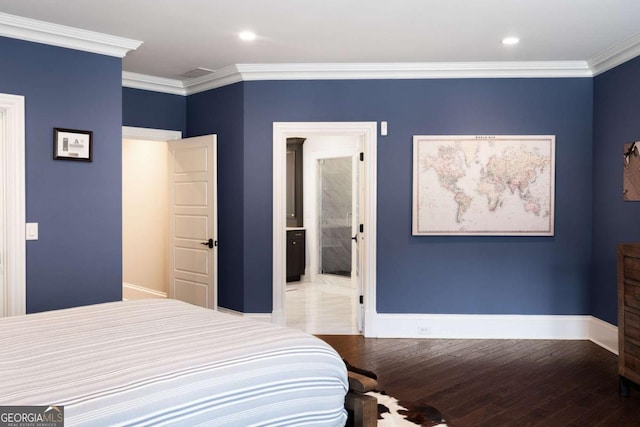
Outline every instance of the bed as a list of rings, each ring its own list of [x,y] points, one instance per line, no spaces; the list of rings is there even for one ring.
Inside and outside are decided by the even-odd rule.
[[[345,365],[339,355],[325,342],[303,332],[205,309],[172,299],[114,302],[0,319],[0,405],[64,405],[65,425],[109,426],[124,425],[148,426],[171,425],[269,426],[273,425],[318,426],[343,426],[346,419],[344,406],[348,383]]]

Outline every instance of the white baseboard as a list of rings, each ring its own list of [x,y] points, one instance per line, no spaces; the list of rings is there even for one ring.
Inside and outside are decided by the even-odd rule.
[[[569,340],[589,340],[613,353],[618,355],[618,330],[616,326],[590,315],[468,315],[446,314],[393,314],[367,313],[365,336],[373,338],[430,338],[453,339],[546,339]],[[250,314],[234,312],[236,314],[268,321],[272,318],[272,314]]]
[[[167,294],[163,292],[151,289],[141,286],[125,282],[123,282],[123,300],[147,299],[148,298],[167,298]]]
[[[618,355],[618,328],[611,324],[595,317],[591,316],[589,327],[589,339],[595,343],[617,355]]]
[[[558,315],[496,315],[414,314],[375,314],[372,319],[367,319],[368,328],[365,336],[381,338],[432,338],[455,339],[547,339],[570,340],[590,340],[617,355],[618,341],[617,327],[592,316]]]
[[[367,331],[367,336],[383,338],[436,338],[459,339],[589,339],[589,327],[588,320],[590,316],[506,315],[467,315],[445,314],[377,314],[373,322],[373,331]]]

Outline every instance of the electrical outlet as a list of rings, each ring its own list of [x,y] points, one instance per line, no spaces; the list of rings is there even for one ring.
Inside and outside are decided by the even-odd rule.
[[[418,326],[418,331],[417,331],[419,335],[431,335],[431,327],[427,326]]]

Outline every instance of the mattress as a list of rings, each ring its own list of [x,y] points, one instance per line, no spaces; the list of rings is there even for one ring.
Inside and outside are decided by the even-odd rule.
[[[64,405],[65,425],[110,426],[122,425],[151,426],[167,425],[256,426],[294,425],[299,426],[342,426],[345,422],[344,398],[348,388],[346,368],[339,355],[322,340],[299,331],[202,308],[172,299],[115,302],[0,319],[0,405]]]

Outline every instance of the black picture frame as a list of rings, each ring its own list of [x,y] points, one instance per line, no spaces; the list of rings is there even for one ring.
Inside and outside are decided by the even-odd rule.
[[[59,128],[54,128],[53,147],[53,160],[67,160],[89,162],[93,161],[93,131]]]

